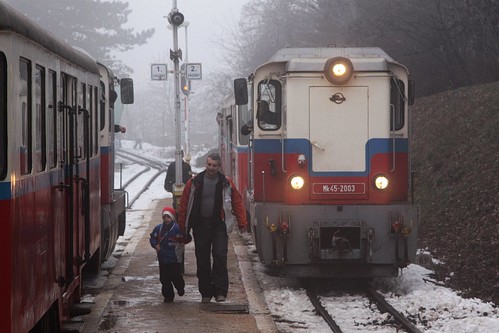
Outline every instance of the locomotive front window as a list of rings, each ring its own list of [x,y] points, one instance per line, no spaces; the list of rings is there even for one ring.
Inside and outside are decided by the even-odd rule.
[[[7,65],[6,58],[4,53],[0,52],[0,179],[5,179],[7,172],[7,142],[8,144],[7,135]]]
[[[405,102],[406,98],[404,93],[405,89],[404,82],[395,78],[391,80],[390,106],[390,131],[396,131],[402,129],[404,126],[405,116],[404,118],[405,110]]]
[[[279,81],[275,80],[264,80],[259,83],[258,88],[258,97],[256,115],[259,128],[267,131],[276,130],[281,127],[281,85]]]

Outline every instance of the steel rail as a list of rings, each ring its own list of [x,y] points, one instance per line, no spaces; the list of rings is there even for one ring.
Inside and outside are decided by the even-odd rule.
[[[413,323],[408,320],[407,317],[402,314],[390,305],[382,295],[374,289],[370,284],[365,287],[367,293],[376,303],[380,309],[380,310],[384,310],[393,315],[396,320],[410,333],[423,333],[419,329],[415,327]]]
[[[308,288],[306,288],[306,292],[317,313],[323,318],[334,333],[343,333],[341,329],[336,323],[329,313],[327,311],[322,305],[316,293],[311,290]]]

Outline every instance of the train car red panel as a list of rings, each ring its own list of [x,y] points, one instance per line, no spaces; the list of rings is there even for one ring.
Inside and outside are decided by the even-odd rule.
[[[0,269],[0,322],[4,331],[24,333],[34,329],[38,332],[58,332],[71,315],[71,307],[80,301],[82,269],[87,268],[97,271],[102,260],[113,251],[119,233],[124,231],[125,211],[123,191],[114,191],[112,183],[108,195],[121,204],[113,206],[113,214],[104,214],[101,202],[101,160],[99,148],[102,142],[99,133],[101,121],[109,125],[112,121],[115,78],[106,68],[106,80],[113,89],[100,90],[101,77],[100,65],[93,59],[58,40],[4,3],[0,2],[0,221],[3,231],[0,237],[0,254],[3,265]],[[98,108],[99,100],[108,101],[101,116]],[[105,174],[113,175],[114,163],[107,163]],[[103,137],[112,137],[111,126]],[[111,139],[102,144],[109,145]],[[105,224],[101,216],[106,216]]]

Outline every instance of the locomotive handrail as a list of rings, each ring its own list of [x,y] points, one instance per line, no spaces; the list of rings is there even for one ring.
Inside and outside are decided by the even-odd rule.
[[[261,137],[281,137],[282,139],[283,135],[280,133],[259,133],[258,136]]]
[[[394,172],[396,168],[396,151],[395,147],[396,143],[395,132],[395,114],[394,105],[392,104],[390,104],[390,109],[392,116],[392,129],[391,133],[392,139],[392,168],[390,171],[390,172]]]
[[[266,171],[262,170],[262,193],[263,191],[262,196],[262,201],[264,202],[266,201],[265,194],[265,172]]]
[[[287,173],[287,170],[285,168],[285,142],[284,138],[281,138],[281,169],[283,173]]]

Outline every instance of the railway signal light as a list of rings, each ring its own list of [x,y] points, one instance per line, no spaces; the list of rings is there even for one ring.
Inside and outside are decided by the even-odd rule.
[[[180,26],[184,21],[184,15],[181,13],[177,11],[173,11],[169,13],[168,18],[169,23],[174,26]]]
[[[191,84],[190,80],[187,79],[185,73],[182,73],[181,76],[181,90],[184,95],[188,96],[190,93],[191,88]]]

